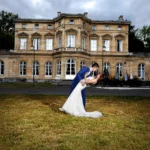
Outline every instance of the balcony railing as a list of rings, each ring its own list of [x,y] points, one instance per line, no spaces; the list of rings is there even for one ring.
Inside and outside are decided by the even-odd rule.
[[[84,52],[88,53],[88,50],[82,48],[70,47],[62,48],[64,47],[60,48],[58,48],[53,50],[53,52],[57,52],[66,51],[73,51]]]

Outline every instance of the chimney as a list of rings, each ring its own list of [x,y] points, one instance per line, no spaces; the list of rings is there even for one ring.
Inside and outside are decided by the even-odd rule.
[[[57,13],[58,18],[61,14],[61,12],[57,12]]]
[[[119,21],[124,21],[123,16],[124,15],[120,15],[119,17]]]
[[[84,15],[87,19],[88,15],[88,12],[84,12]]]

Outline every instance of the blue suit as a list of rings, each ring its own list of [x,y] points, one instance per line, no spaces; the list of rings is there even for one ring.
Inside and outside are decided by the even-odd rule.
[[[79,82],[83,79],[84,79],[85,74],[90,71],[89,67],[84,66],[77,74],[73,81],[72,80],[71,90],[70,88],[70,93],[71,93]],[[84,88],[81,93],[82,93],[83,104],[85,108],[86,102],[86,92]],[[91,73],[87,76],[91,76],[92,75],[92,71]]]

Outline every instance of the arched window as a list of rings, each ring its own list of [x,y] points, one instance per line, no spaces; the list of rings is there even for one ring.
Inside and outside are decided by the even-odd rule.
[[[138,65],[138,77],[142,79],[143,81],[145,78],[145,65],[142,63]]]
[[[52,75],[52,63],[51,62],[47,62],[45,66],[45,75],[48,76]]]
[[[110,74],[110,63],[104,63],[103,69],[104,73],[107,69]]]
[[[74,59],[68,59],[66,63],[66,75],[75,75],[75,63]]]
[[[33,61],[33,75],[39,75],[39,64],[36,60],[34,63]]]
[[[57,73],[56,71],[57,75],[61,75],[61,61],[59,61],[61,60],[57,61],[56,67]]]
[[[21,63],[20,61],[20,75],[26,75],[26,62],[22,61]]]
[[[123,68],[122,63],[117,63],[116,68],[116,74],[117,78],[122,77],[123,73],[122,75],[123,71]]]
[[[4,62],[2,61],[0,61],[0,75],[4,75]]]
[[[80,68],[84,68],[82,67],[86,66],[86,62],[83,60],[82,62],[81,60],[80,67]]]

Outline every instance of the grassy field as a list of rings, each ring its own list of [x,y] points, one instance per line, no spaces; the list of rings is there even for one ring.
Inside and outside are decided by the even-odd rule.
[[[59,111],[58,108],[62,106],[65,101],[67,97],[63,96],[37,95],[0,95],[0,150],[150,150],[150,98],[134,97],[87,97],[87,111],[97,110],[102,112],[104,116],[101,118],[97,119],[78,117],[71,116]]]

